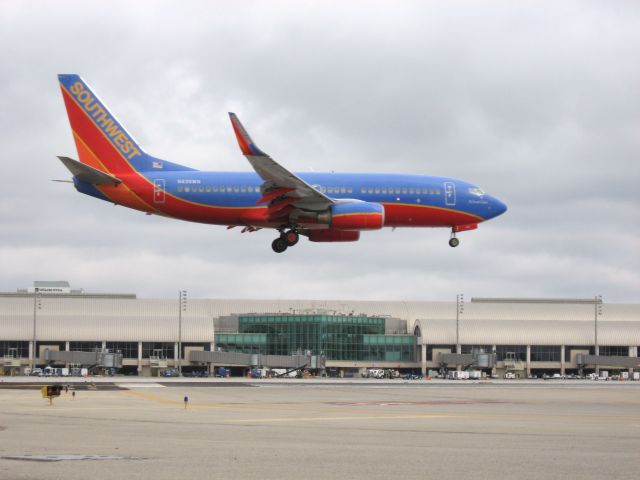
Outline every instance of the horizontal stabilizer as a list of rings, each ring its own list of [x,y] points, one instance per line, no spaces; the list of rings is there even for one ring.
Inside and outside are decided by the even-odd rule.
[[[57,156],[73,175],[75,177],[79,180],[94,185],[110,185],[115,186],[123,182],[115,176],[106,173],[68,157]]]

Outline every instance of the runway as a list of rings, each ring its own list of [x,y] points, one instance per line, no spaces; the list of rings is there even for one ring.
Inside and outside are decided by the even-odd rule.
[[[75,400],[69,392],[56,399],[51,407],[34,388],[16,389],[6,385],[0,391],[0,479],[109,479],[127,476],[152,479],[231,478],[323,479],[328,478],[498,478],[593,479],[631,477],[637,473],[640,444],[640,384],[550,382],[473,384],[469,383],[286,382],[137,382],[128,381],[95,382],[95,389],[76,390]],[[185,409],[184,396],[190,398]]]

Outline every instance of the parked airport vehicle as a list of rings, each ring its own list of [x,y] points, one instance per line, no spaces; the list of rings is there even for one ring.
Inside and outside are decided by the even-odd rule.
[[[452,370],[448,372],[447,373],[447,377],[448,379],[459,380],[465,380],[470,378],[470,376],[469,371],[462,371]]]
[[[366,373],[366,377],[369,378],[374,378],[381,379],[385,377],[385,373],[383,369],[368,369]]]
[[[64,156],[58,157],[72,174],[75,187],[79,192],[122,206],[174,219],[242,228],[242,233],[274,228],[279,234],[272,243],[273,252],[281,253],[297,244],[301,235],[314,242],[336,242],[357,241],[362,231],[402,227],[440,227],[450,229],[449,246],[458,247],[458,233],[476,229],[479,224],[503,214],[507,209],[506,205],[474,184],[454,178],[419,175],[381,173],[293,173],[258,148],[234,112],[229,115],[240,149],[255,172],[205,172],[154,157],[145,152],[116,119],[81,77],[75,74],[60,74],[58,78],[80,161]]]

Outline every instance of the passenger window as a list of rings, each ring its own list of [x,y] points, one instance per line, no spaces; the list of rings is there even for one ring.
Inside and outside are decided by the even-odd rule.
[[[409,188],[409,194],[414,194],[414,188]]]
[[[341,187],[340,189],[340,193],[344,194],[345,192],[346,194],[346,187]]]
[[[375,187],[374,191],[375,191],[376,194],[379,194],[380,193],[380,189],[379,187]]]
[[[239,188],[238,186],[234,186],[233,189],[233,190],[235,193],[239,192]]]
[[[353,193],[353,189],[352,187],[348,187],[347,192],[348,193],[350,194]]]
[[[182,192],[183,191],[183,187],[182,186],[178,186],[177,189],[178,192]]]
[[[213,192],[218,192],[218,187],[219,186],[215,185],[213,187]]]
[[[386,187],[383,187],[381,191],[382,194],[386,194],[387,192],[387,191]]]
[[[407,188],[405,187],[402,188],[402,193],[405,194],[407,193]]]
[[[246,186],[241,186],[241,192],[245,193],[246,191]]]
[[[226,188],[226,192],[230,193],[231,191],[232,193],[232,188],[231,186],[227,186]]]
[[[399,188],[395,188],[395,194],[399,194],[401,193],[401,189]]]
[[[333,193],[333,187],[328,187],[327,190],[328,193]]]
[[[206,192],[209,192],[207,193],[211,192],[211,186],[207,186],[206,188]]]
[[[371,187],[370,186],[367,190],[368,194],[372,194],[373,192],[373,188]]]
[[[202,186],[201,185],[198,189],[198,191],[202,193],[203,191],[204,193],[204,187]]]
[[[364,187],[362,187],[360,191],[361,191],[362,194],[365,194],[366,192],[366,188]]]
[[[186,192],[190,192],[190,186],[189,188],[188,186],[184,188],[185,193]]]

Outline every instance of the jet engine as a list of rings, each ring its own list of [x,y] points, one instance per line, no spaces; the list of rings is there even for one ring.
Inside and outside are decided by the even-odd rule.
[[[340,203],[331,206],[328,210],[317,215],[317,222],[330,225],[331,229],[344,230],[374,230],[381,229],[384,225],[385,214],[384,207],[380,204],[371,202],[353,201]]]

